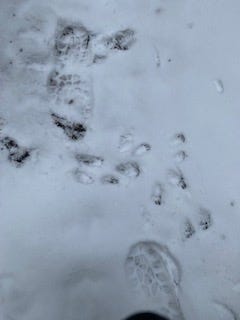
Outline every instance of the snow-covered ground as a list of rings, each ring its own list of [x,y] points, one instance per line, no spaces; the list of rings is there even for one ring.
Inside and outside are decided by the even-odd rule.
[[[215,320],[227,320],[240,319],[240,256],[239,213],[240,199],[239,104],[240,46],[238,38],[240,1],[234,0],[0,0],[1,45],[0,58],[0,146],[0,304],[1,320],[119,320],[136,311],[147,310],[156,311],[176,319]]]

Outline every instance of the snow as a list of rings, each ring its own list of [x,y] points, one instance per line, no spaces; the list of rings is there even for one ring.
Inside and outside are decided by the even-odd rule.
[[[131,268],[141,273],[134,263],[138,251],[145,257],[140,264],[156,262],[149,252],[156,249],[157,259],[165,265],[164,273],[171,289],[164,299],[174,297],[181,319],[240,319],[239,198],[240,181],[238,173],[240,158],[238,139],[240,132],[239,117],[239,75],[240,47],[238,38],[240,2],[236,0],[223,1],[170,0],[47,0],[0,0],[1,45],[0,64],[0,173],[0,320],[68,319],[73,320],[115,319],[119,320],[136,311],[147,310],[167,314],[162,305],[162,291],[153,296],[143,294],[140,279],[136,290],[132,286],[126,266],[131,261]],[[179,282],[169,273],[167,260],[161,255],[161,251],[167,252],[181,276]]]

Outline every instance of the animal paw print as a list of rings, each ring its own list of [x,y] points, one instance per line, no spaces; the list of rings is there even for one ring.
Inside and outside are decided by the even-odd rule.
[[[117,32],[106,38],[106,45],[112,50],[116,50],[125,51],[130,49],[134,43],[135,41],[135,32],[131,29],[124,29],[126,30],[121,30]]]
[[[101,167],[103,165],[104,159],[101,157],[93,155],[87,154],[76,154],[75,159],[82,165],[84,165],[90,167]]]
[[[88,185],[93,184],[95,180],[93,176],[88,173],[84,171],[79,169],[80,168],[75,168],[77,169],[73,170],[73,176],[76,182],[80,183],[84,185]]]
[[[203,208],[199,208],[197,216],[197,226],[195,227],[193,223],[192,223],[190,219],[186,219],[183,225],[183,239],[189,239],[196,234],[197,230],[201,231],[205,231],[209,230],[212,226],[213,222],[212,220],[212,216],[211,212],[207,209]]]
[[[187,155],[186,151],[180,150],[182,151],[178,151],[175,155],[175,161],[179,163],[183,162],[187,157]]]
[[[146,142],[141,143],[135,147],[134,146],[134,137],[132,133],[124,133],[126,134],[122,134],[120,137],[118,148],[121,153],[126,152],[131,152],[133,156],[141,156],[145,154],[150,151],[151,151],[152,148],[150,144]]]
[[[136,40],[135,35],[135,31],[133,30],[128,28],[128,29],[121,30],[110,35],[97,35],[94,39],[93,37],[92,48],[94,53],[93,54],[93,63],[97,63],[102,61],[106,59],[110,51],[126,51],[130,49],[132,47]]]
[[[134,151],[133,149],[133,155],[136,156],[141,156],[145,154],[150,151],[151,151],[151,145],[148,143],[142,143],[136,147]]]
[[[200,208],[199,213],[199,225],[200,229],[204,231],[209,229],[212,225],[212,217],[210,211],[204,208]]]
[[[179,147],[183,147],[186,144],[187,140],[185,134],[181,132],[177,133],[176,133],[173,138],[173,144]],[[187,157],[187,153],[184,149],[177,151],[175,155],[175,161],[179,163],[179,162],[183,162]]]
[[[189,220],[191,219],[186,219],[183,226],[183,239],[190,239],[196,232],[195,228],[191,221]]]
[[[101,183],[105,185],[115,185],[119,184],[119,178],[117,176],[109,174],[110,175],[105,175],[101,177]]]
[[[176,133],[173,138],[173,144],[177,145],[181,145],[186,143],[187,141],[185,134],[181,132],[177,133]]]
[[[120,136],[119,147],[118,145],[119,150],[121,153],[130,151],[133,147],[134,138],[132,134],[130,133],[125,133]]]
[[[169,170],[168,175],[168,179],[171,184],[176,186],[181,189],[184,190],[188,188],[188,185],[184,176],[180,168],[178,167],[174,169]],[[173,140],[172,140],[174,145],[178,147],[181,147],[186,144],[187,140],[185,134],[181,132],[174,134]],[[187,154],[185,150],[181,149],[176,152],[174,157],[175,161],[179,164],[183,162],[187,158]]]
[[[135,178],[139,176],[141,172],[140,168],[138,163],[134,161],[126,161],[128,162],[123,162],[117,165],[116,167],[116,171],[120,174],[126,177],[133,178]]]
[[[148,143],[141,143],[134,148],[134,137],[132,133],[125,133],[120,136],[120,139],[118,148],[120,152],[127,152],[134,157],[141,156],[145,154],[151,150],[151,145]],[[123,176],[130,178],[134,178],[138,177],[141,173],[141,169],[139,164],[137,161],[133,160],[127,160],[118,164],[115,168],[117,172]]]
[[[98,170],[103,166],[105,159],[102,157],[91,154],[81,153],[76,153],[75,158],[80,166],[80,168],[78,168],[74,171],[75,179],[79,182],[83,184],[91,184],[95,182],[95,180],[94,175],[96,178],[99,174]],[[102,184],[117,184],[119,180],[114,179],[114,175],[113,177],[106,175],[102,177],[101,176],[100,180]]]
[[[175,169],[177,170],[169,170],[168,174],[169,182],[173,185],[183,190],[187,189],[188,186],[187,185],[186,180],[183,174],[180,169]]]
[[[159,206],[162,205],[163,201],[163,191],[164,193],[162,185],[160,183],[156,183],[153,188],[152,196],[152,200],[154,204]]]

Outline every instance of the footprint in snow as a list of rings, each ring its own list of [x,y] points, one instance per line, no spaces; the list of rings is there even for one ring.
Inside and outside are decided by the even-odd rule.
[[[133,146],[134,138],[132,134],[130,133],[125,133],[120,136],[118,148],[121,153],[127,152],[131,150],[132,150]]]
[[[191,221],[189,220],[191,219],[186,219],[183,224],[183,231],[182,229],[183,240],[190,239],[196,232],[195,228]]]
[[[162,205],[163,201],[163,193],[164,193],[162,185],[160,183],[156,183],[153,187],[152,196],[153,197],[151,197],[154,204],[159,206]]]
[[[187,184],[184,176],[180,169],[176,169],[174,170],[172,169],[168,171],[168,179],[170,183],[171,184],[183,190],[186,190],[188,186]]]
[[[101,167],[103,165],[104,159],[101,157],[89,154],[76,154],[75,157],[78,162],[83,165],[90,167]]]
[[[63,20],[59,20],[58,22],[56,35],[54,48],[54,52],[57,59],[63,63],[70,60],[77,62],[82,64],[87,62],[90,55],[92,34],[85,26],[80,23],[70,23]]]
[[[158,306],[163,314],[171,319],[183,320],[184,318],[178,296],[178,287],[181,280],[181,269],[179,264],[175,257],[172,255],[167,247],[153,241],[141,241],[130,247],[130,248],[125,261],[125,267],[126,279],[135,294],[142,295],[146,300],[157,301]]]
[[[117,176],[109,174],[110,175],[105,175],[101,177],[101,183],[104,185],[115,185],[119,184],[119,178]]]
[[[76,181],[77,182],[85,185],[89,185],[94,183],[94,178],[89,174],[88,173],[77,168],[78,169],[73,170],[73,175]]]
[[[200,208],[199,211],[199,226],[202,231],[208,230],[212,225],[213,224],[211,212],[208,210],[204,208]]]
[[[185,134],[181,132],[177,133],[176,133],[172,139],[172,143],[175,145],[181,145],[186,143],[187,142]]]
[[[139,176],[141,172],[140,167],[138,163],[134,161],[125,161],[127,162],[123,162],[117,165],[116,168],[115,168],[118,173],[126,177],[131,178],[135,178]]]
[[[151,145],[148,143],[142,143],[136,147],[133,151],[132,154],[135,156],[141,156],[145,154],[150,151],[151,151]]]
[[[175,155],[174,157],[176,162],[179,163],[181,163],[188,157],[186,152],[182,150],[180,151],[178,151]]]
[[[54,113],[52,113],[51,116],[54,124],[63,131],[66,136],[70,139],[74,141],[80,140],[84,138],[86,134],[87,130],[87,127],[82,123],[78,122],[74,122],[69,120],[64,117],[58,115]]]
[[[0,142],[1,150],[6,150],[8,153],[8,160],[12,163],[17,167],[20,167],[25,164],[26,160],[30,158],[32,150],[29,148],[24,147],[19,145],[17,141],[12,138],[6,136],[2,138],[1,137]]]

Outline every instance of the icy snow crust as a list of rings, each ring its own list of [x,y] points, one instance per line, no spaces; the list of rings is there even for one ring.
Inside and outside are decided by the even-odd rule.
[[[240,2],[236,0],[223,1],[195,0],[96,0],[56,0],[28,1],[1,0],[0,7],[1,42],[0,61],[0,214],[0,320],[104,320],[108,319],[119,320],[136,311],[148,310],[158,312],[175,319],[194,319],[229,320],[240,318],[239,192],[240,188],[239,170],[240,156],[238,139],[240,135],[239,116],[239,77],[240,47],[238,39]]]

